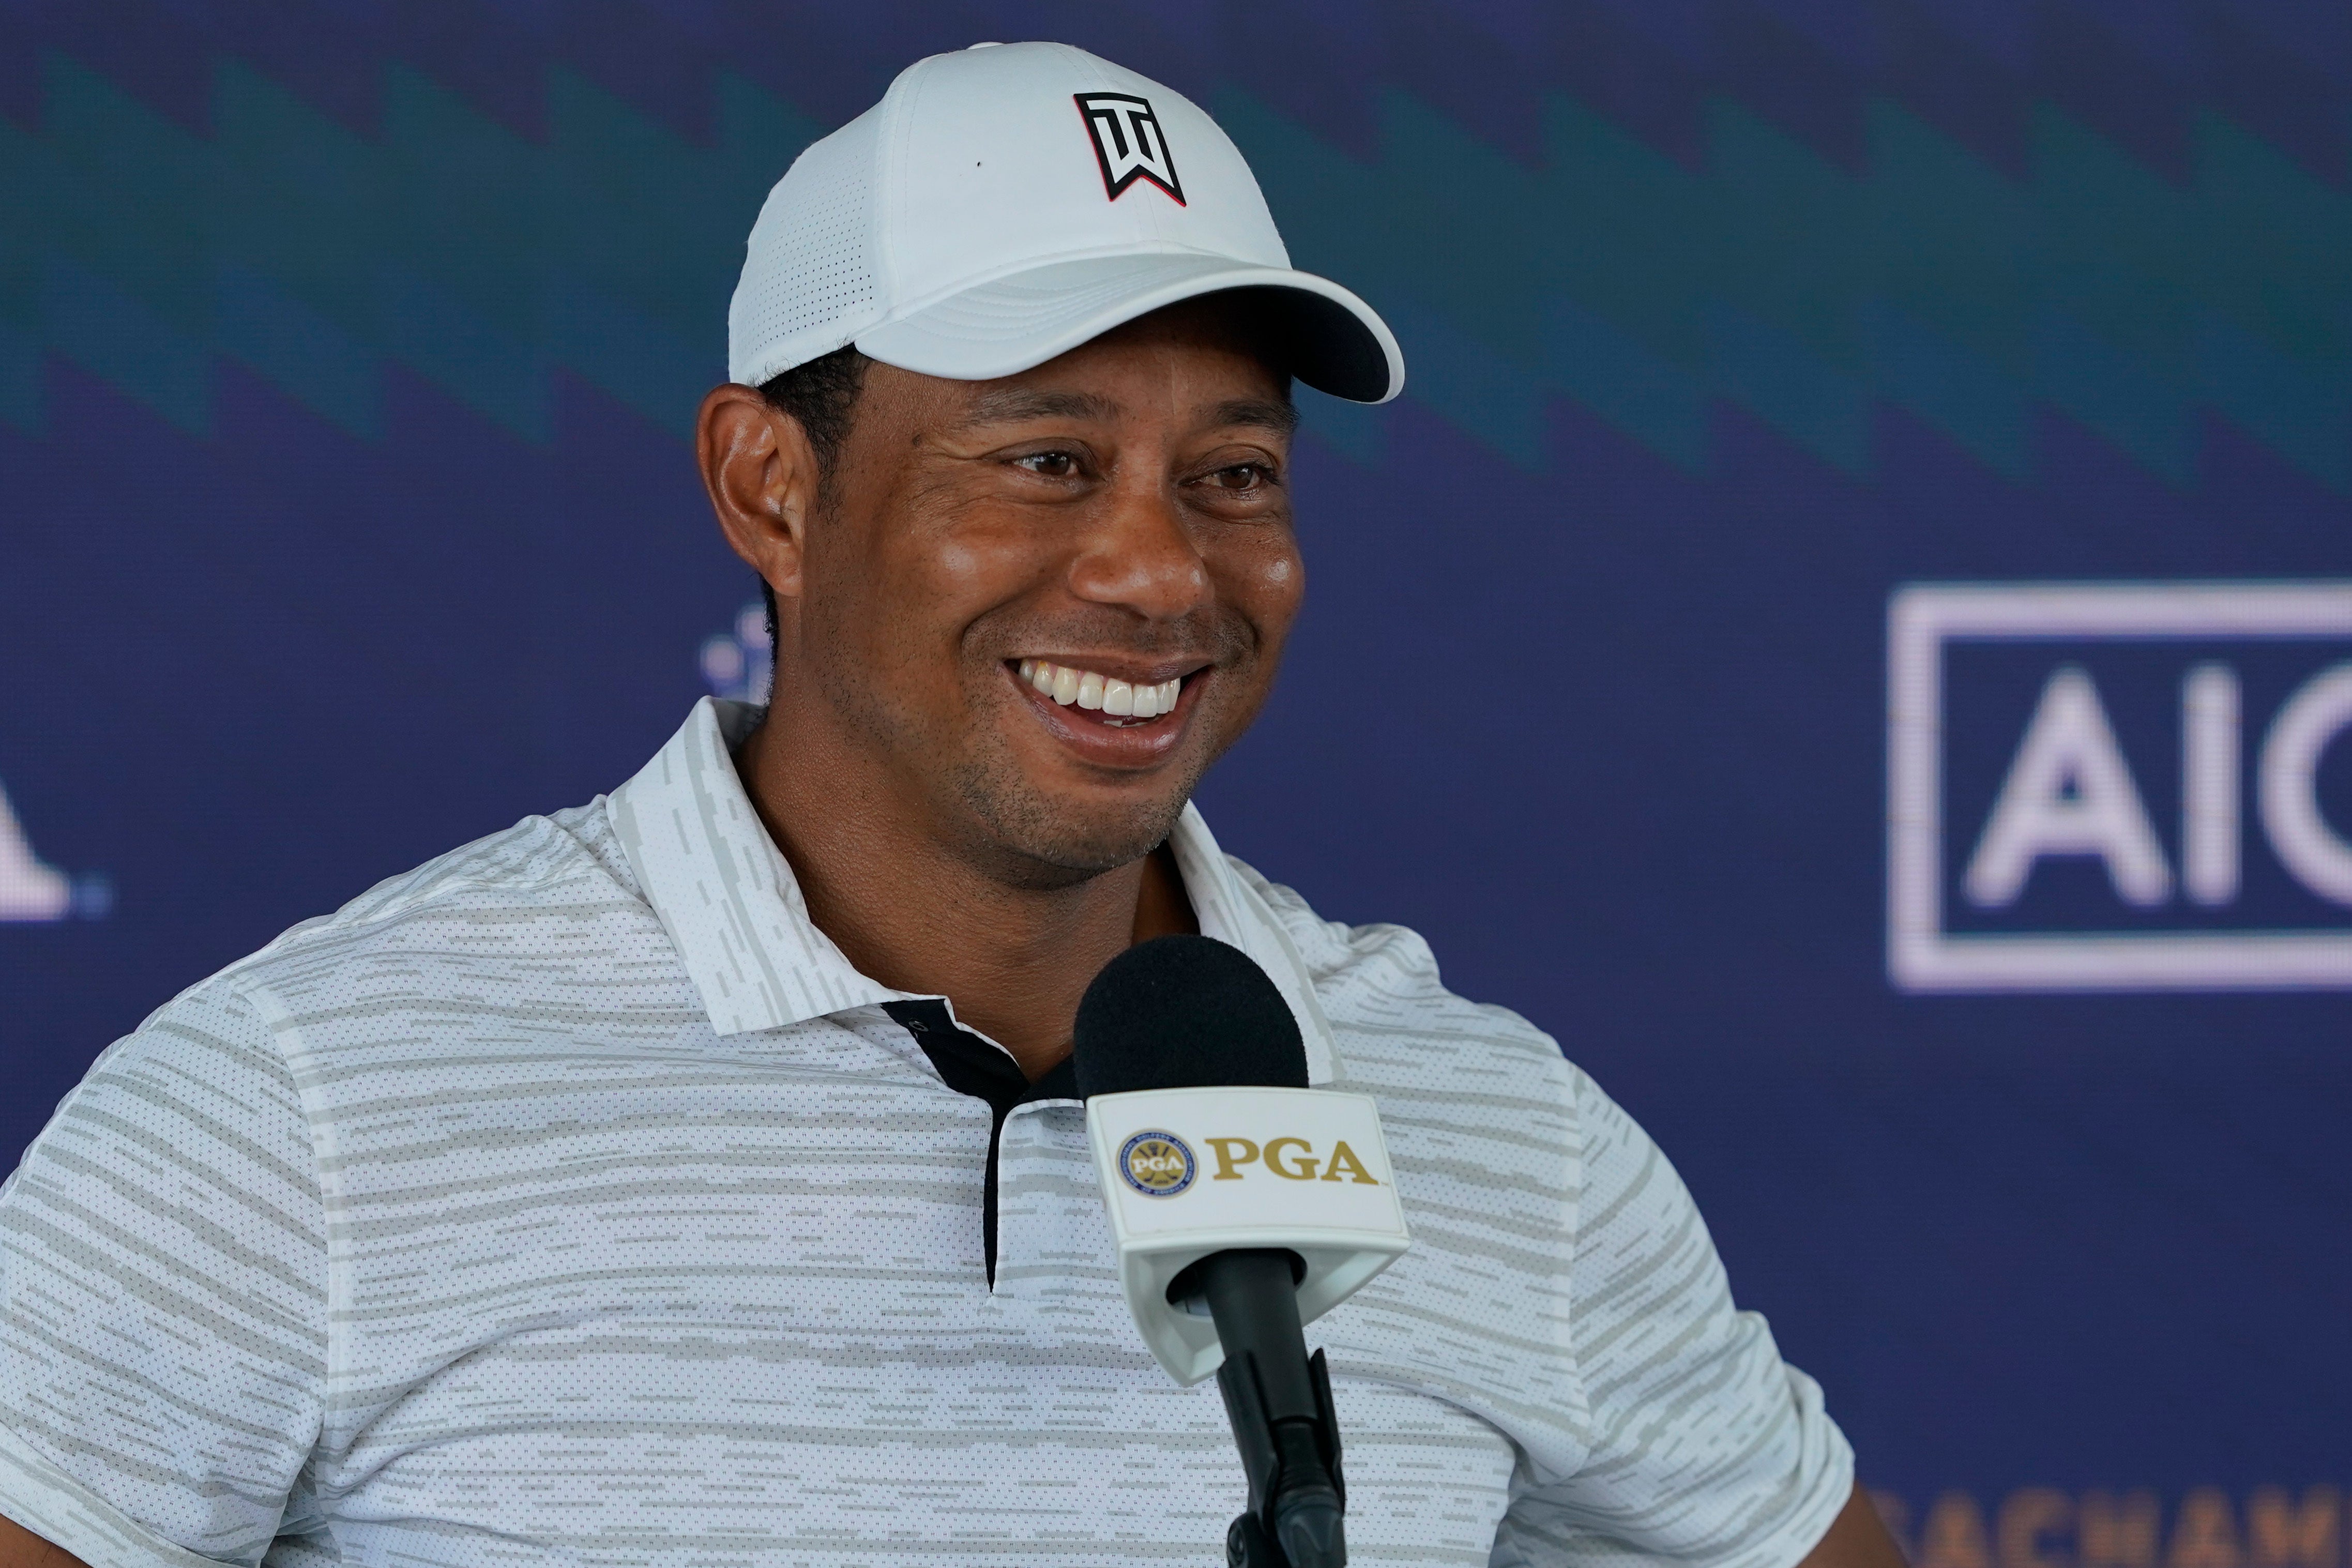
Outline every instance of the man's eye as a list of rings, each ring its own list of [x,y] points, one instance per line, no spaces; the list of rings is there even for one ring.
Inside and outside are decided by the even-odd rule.
[[[1209,476],[1211,484],[1216,487],[1233,491],[1238,491],[1255,488],[1267,482],[1272,477],[1266,469],[1257,464],[1241,464],[1216,470]]]
[[[1077,460],[1075,455],[1065,451],[1051,451],[1026,455],[1015,460],[1015,465],[1045,477],[1056,478],[1071,476],[1077,471]]]

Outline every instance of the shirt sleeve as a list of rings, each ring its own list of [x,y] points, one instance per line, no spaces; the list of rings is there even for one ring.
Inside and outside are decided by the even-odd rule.
[[[1578,1071],[1578,1113],[1585,1132],[1584,1176],[1570,1283],[1570,1335],[1591,1415],[1593,1447],[1575,1475],[1545,1482],[1522,1473],[1490,1559],[1495,1568],[1657,1563],[1715,1568],[1791,1568],[1825,1535],[1853,1487],[1853,1451],[1827,1414],[1818,1384],[1783,1363],[1763,1317],[1735,1309],[1723,1267],[1689,1193],[1660,1150],[1623,1111]]]
[[[326,1361],[326,1218],[298,1090],[264,1023],[247,1002],[210,988],[184,995],[103,1055],[0,1188],[0,1512],[97,1568],[257,1564],[282,1531],[303,1528],[288,1514],[320,1429]]]

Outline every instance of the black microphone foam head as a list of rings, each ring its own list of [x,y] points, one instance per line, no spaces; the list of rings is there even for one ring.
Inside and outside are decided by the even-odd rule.
[[[1077,1011],[1074,1043],[1075,1074],[1083,1095],[1156,1089],[1237,1085],[1304,1088],[1308,1084],[1305,1050],[1298,1025],[1283,996],[1262,968],[1240,949],[1212,938],[1178,934],[1133,946],[1104,967],[1087,990]]]

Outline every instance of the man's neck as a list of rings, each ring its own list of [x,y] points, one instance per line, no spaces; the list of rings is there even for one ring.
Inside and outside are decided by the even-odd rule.
[[[772,720],[752,733],[735,759],[746,793],[794,873],[813,921],[862,973],[895,989],[949,998],[961,1022],[1003,1045],[1033,1082],[1068,1054],[1078,1000],[1101,967],[1135,941],[1198,928],[1171,854],[1165,846],[1141,860],[1063,886],[1024,887],[991,876],[950,846],[910,825],[908,805],[844,786],[861,770],[856,759],[832,757],[822,735],[795,737]]]

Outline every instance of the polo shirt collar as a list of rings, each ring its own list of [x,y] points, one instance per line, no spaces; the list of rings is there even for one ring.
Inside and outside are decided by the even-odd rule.
[[[656,758],[607,799],[607,814],[647,900],[667,930],[719,1036],[777,1029],[856,1008],[905,999],[909,996],[865,977],[811,920],[792,868],[761,822],[742,787],[730,753],[754,728],[761,710],[749,705],[705,697]],[[1335,1075],[1331,1030],[1315,997],[1311,974],[1265,899],[1235,873],[1193,806],[1186,805],[1169,842],[1202,933],[1243,949],[1265,968],[1297,1019],[1307,1050],[1310,1083],[1327,1082]]]

